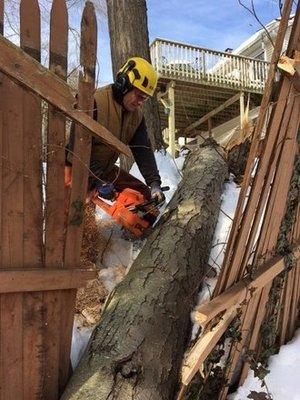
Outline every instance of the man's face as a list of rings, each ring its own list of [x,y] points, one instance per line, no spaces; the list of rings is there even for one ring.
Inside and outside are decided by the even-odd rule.
[[[138,89],[137,88],[133,88],[130,92],[126,93],[123,98],[123,105],[126,110],[130,112],[133,112],[141,108],[146,100],[150,97]]]

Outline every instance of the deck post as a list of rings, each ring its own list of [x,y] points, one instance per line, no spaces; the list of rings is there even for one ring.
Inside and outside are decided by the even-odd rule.
[[[243,91],[241,91],[240,96],[240,128],[242,131],[244,122],[245,108],[245,103],[244,99],[245,95]]]
[[[168,122],[169,142],[169,146],[168,151],[174,159],[175,155],[175,104],[175,82],[171,81],[168,87],[168,99],[169,107]]]

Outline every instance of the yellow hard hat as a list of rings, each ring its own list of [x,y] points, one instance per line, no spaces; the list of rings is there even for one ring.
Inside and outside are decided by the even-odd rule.
[[[153,96],[155,90],[157,85],[157,74],[155,70],[151,64],[146,60],[142,58],[138,57],[130,57],[117,73],[117,74],[115,83],[120,91],[124,94],[130,90],[132,86],[137,88],[149,96]]]

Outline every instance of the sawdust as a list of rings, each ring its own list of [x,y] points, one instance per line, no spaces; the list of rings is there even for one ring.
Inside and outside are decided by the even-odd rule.
[[[80,288],[77,293],[75,311],[77,315],[83,322],[83,326],[91,327],[97,325],[100,320],[101,314],[105,300],[112,288],[107,283],[107,276],[109,275],[110,280],[114,280],[118,283],[124,277],[126,270],[122,264],[112,269],[105,268],[100,264],[104,253],[109,250],[111,243],[101,232],[108,229],[113,228],[114,223],[111,221],[97,221],[95,217],[95,206],[92,204],[87,204],[85,211],[84,226],[82,243],[81,260],[81,268],[96,268],[98,272],[98,278],[89,282],[85,288]]]

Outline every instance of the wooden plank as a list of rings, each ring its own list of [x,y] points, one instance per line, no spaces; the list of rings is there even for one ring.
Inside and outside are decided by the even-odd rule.
[[[226,382],[231,383],[232,378],[235,374],[236,368],[242,354],[243,350],[250,340],[251,336],[251,329],[254,328],[254,324],[255,316],[262,310],[259,310],[259,305],[260,293],[256,293],[250,300],[250,301],[242,306],[240,331],[241,337],[240,341],[237,341],[232,344],[230,355],[230,360],[227,371],[225,376]],[[228,385],[224,386],[220,396],[221,399],[226,399],[227,397]]]
[[[202,364],[213,349],[228,327],[234,318],[236,314],[236,306],[234,306],[227,310],[223,316],[218,324],[211,330],[203,334],[198,340],[189,353],[184,361],[182,371],[182,376],[181,380],[183,385],[187,386],[190,382],[193,377],[197,372]]]
[[[23,142],[22,119],[22,90],[3,75],[0,88],[1,108],[3,115],[2,164],[2,236],[1,240],[2,254],[2,261],[1,268],[4,264],[9,268],[22,267],[23,263],[23,176],[22,172],[23,164]],[[1,346],[0,380],[2,384],[0,388],[0,398],[7,400],[23,399],[23,372],[22,368],[23,362],[22,349],[22,302],[23,298],[21,294],[3,294],[1,298],[1,309],[0,313],[1,319],[0,348]]]
[[[83,223],[73,223],[74,219],[74,204],[81,204],[81,220],[83,219],[84,207],[88,176],[88,171],[83,164],[89,164],[91,149],[91,139],[86,130],[76,126],[75,142],[74,145],[74,153],[78,156],[73,158],[72,169],[72,183],[68,221],[66,239],[65,260],[65,264],[68,268],[79,264],[80,256],[83,227]],[[83,52],[84,56],[81,54],[81,60],[84,70],[84,74],[79,77],[79,87],[78,102],[79,108],[86,110],[91,116],[94,103],[93,97],[94,87],[95,72],[97,37],[97,26],[92,3],[87,3],[83,13],[82,22],[82,36],[81,53]]]
[[[187,134],[199,126],[207,121],[214,116],[240,99],[240,93],[237,93],[222,104],[218,107],[208,113],[195,122],[190,125],[184,130],[184,134],[189,136],[191,137],[195,136],[193,134],[189,135]]]
[[[24,159],[23,169],[24,195],[23,199],[24,205],[24,238],[23,242],[24,250],[23,268],[42,266],[43,240],[42,201],[41,168],[42,153],[41,140],[42,133],[41,116],[41,102],[40,98],[22,88],[23,126],[23,149]],[[42,397],[43,377],[42,373],[44,364],[43,355],[43,330],[44,326],[43,315],[43,293],[27,293],[23,295],[23,329],[22,333],[23,339],[23,400],[37,400]],[[40,12],[37,0],[20,0],[20,46],[25,52],[38,61],[40,61]]]
[[[43,319],[45,311],[42,294],[39,291],[34,293],[23,293],[23,311],[22,315],[23,331],[23,335],[22,339],[23,343],[23,395],[23,400],[37,400],[43,398],[43,379],[45,374],[47,374],[47,368],[44,362],[44,346],[43,337],[44,329],[48,327],[43,324]]]
[[[24,140],[24,267],[33,265],[42,266],[43,231],[42,218],[42,185],[41,174],[42,146],[41,139],[42,135],[41,108],[41,101],[39,97],[23,90],[23,110],[24,114],[23,118]],[[40,16],[38,0],[22,0],[20,4],[20,43],[21,47],[25,52],[40,62]]]
[[[272,284],[270,281],[262,290],[258,292],[253,300],[256,302],[258,309],[254,322],[250,340],[249,344],[246,349],[251,351],[252,349],[254,352],[257,347],[258,343],[258,338],[260,330],[263,320],[265,316],[265,308],[268,298],[269,294]],[[250,366],[249,363],[245,362],[242,368],[239,385],[241,385],[247,377]],[[242,329],[245,327],[243,326],[240,328]]]
[[[269,209],[272,210],[265,219],[263,225],[269,233],[270,240],[262,240],[257,250],[258,254],[263,254],[273,249],[276,243],[280,224],[284,213],[288,187],[289,187],[289,180],[286,176],[287,172],[292,169],[293,157],[294,152],[292,148],[295,144],[291,137],[290,140],[284,141],[284,146],[279,163],[277,165],[277,176],[282,177],[282,182],[276,182],[276,177],[272,188],[276,195],[269,198]],[[259,330],[265,315],[265,308],[268,300],[269,292],[271,288],[271,283],[268,283],[263,289],[255,322],[250,341],[250,350],[255,350],[257,346],[259,334]],[[239,358],[233,353],[233,360],[231,363],[231,371],[228,375],[229,382],[231,380]],[[242,371],[240,383],[242,383],[248,371],[249,366],[245,364]],[[225,399],[227,394],[228,389],[224,387],[220,400]],[[292,160],[290,167],[285,165],[288,157],[288,154]],[[271,226],[276,218],[277,227]],[[244,323],[241,327],[241,332],[243,332],[245,328]],[[291,135],[296,134],[293,131]]]
[[[268,283],[284,270],[284,259],[278,256],[266,262],[253,274],[252,278],[247,277],[235,284],[218,296],[207,303],[200,306],[194,313],[194,317],[199,324],[207,323],[221,312],[246,299],[256,291],[261,289]],[[300,253],[299,247],[295,251],[295,259],[299,261]]]
[[[0,50],[1,54],[0,65],[0,70],[21,85],[38,95],[52,105],[56,107],[81,126],[89,130],[90,133],[108,146],[130,157],[131,152],[128,147],[117,139],[104,127],[94,120],[84,112],[79,109],[74,109],[75,100],[72,94],[71,89],[67,84],[56,76],[53,72],[49,71],[36,61],[27,55],[23,51],[0,35]]]
[[[285,279],[284,289],[283,294],[283,300],[281,303],[282,307],[283,307],[281,311],[282,316],[282,320],[280,332],[280,345],[283,345],[286,341],[287,331],[288,327],[288,323],[290,315],[290,309],[292,300],[293,288],[293,284],[295,281],[295,269],[291,270],[291,272],[290,270]]]
[[[295,98],[294,106],[292,112],[287,128],[287,134],[284,148],[282,150],[281,158],[275,175],[270,199],[271,204],[274,204],[266,216],[270,222],[270,226],[267,232],[264,234],[262,243],[265,243],[265,247],[262,251],[266,249],[271,250],[277,245],[277,237],[286,208],[286,202],[290,184],[290,180],[293,172],[293,167],[297,146],[297,138],[299,122],[299,115],[300,111],[299,107],[300,103],[299,98]],[[275,237],[274,232],[278,232]]]
[[[280,225],[284,214],[288,188],[289,188],[290,175],[289,173],[292,169],[295,151],[295,138],[297,131],[295,128],[295,120],[297,120],[297,116],[295,114],[295,107],[293,107],[292,113],[290,121],[290,126],[286,128],[289,140],[286,140],[283,147],[277,167],[275,179],[273,183],[271,194],[269,198],[269,210],[271,210],[264,219],[263,227],[266,227],[268,239],[262,239],[256,251],[259,254],[263,254],[272,250],[276,244]],[[250,350],[255,350],[257,346],[259,334],[259,328],[261,325],[264,318],[266,305],[268,300],[269,292],[271,288],[271,282],[264,287],[259,305],[257,316],[255,321],[250,342]],[[233,355],[234,359],[231,364],[231,373],[228,374],[228,378],[230,382],[238,360],[237,356]],[[248,371],[249,366],[246,363],[242,370],[241,379],[241,384]],[[225,399],[227,394],[228,389],[224,388],[220,400]],[[245,328],[244,323],[241,327],[241,333]],[[294,124],[294,130],[292,128]]]
[[[252,201],[253,207],[256,208],[254,217],[247,243],[243,256],[243,266],[240,272],[242,274],[253,247],[254,242],[257,237],[261,224],[263,225],[260,232],[259,241],[260,243],[264,243],[263,231],[267,231],[269,228],[268,224],[261,222],[262,218],[270,222],[269,213],[273,208],[269,205],[273,205],[272,194],[276,186],[273,181],[276,173],[276,168],[280,171],[277,165],[278,159],[280,159],[283,147],[285,143],[288,125],[290,120],[294,102],[292,98],[288,98],[287,101],[286,107],[279,107],[275,109],[273,117],[270,123],[270,140],[267,141],[262,157],[261,164],[256,177],[253,190],[261,195],[256,204]],[[278,103],[282,105],[285,104],[286,92],[290,86],[287,80],[285,80],[279,98]],[[246,211],[254,213],[253,208]],[[276,138],[276,143],[272,139],[272,137]],[[261,254],[261,252],[257,250],[257,254]],[[272,132],[277,133],[277,135]]]
[[[87,1],[82,15],[81,26],[80,62],[83,68],[83,74],[80,74],[79,82],[78,101],[78,106],[80,109],[87,110],[87,113],[92,116],[92,111],[94,107],[94,102],[93,97],[95,81],[95,70],[97,46],[97,23],[93,4]],[[59,388],[62,392],[68,380],[70,371],[70,353],[73,323],[75,298],[75,291],[71,291],[65,294],[62,300],[61,321],[61,332]],[[83,223],[75,224],[71,224],[73,217],[72,212],[69,211],[65,252],[65,266],[71,268],[80,263],[80,255],[83,227]],[[72,209],[72,204],[82,204],[81,214],[83,218],[83,210],[86,194],[88,171],[79,161],[78,157],[73,157],[72,172],[72,184],[69,210]],[[74,152],[85,164],[89,165],[91,149],[91,138],[86,131],[80,127],[76,127],[74,148]]]
[[[257,348],[256,344],[258,337],[258,331],[260,327],[265,314],[264,310],[268,299],[269,291],[271,284],[267,284],[264,288],[262,292],[262,297],[260,301],[257,316],[254,324],[254,328],[250,342],[250,343],[255,344],[255,348]],[[264,228],[266,225],[271,234],[270,237],[272,239],[266,242],[262,241],[263,246],[259,245],[266,253],[271,250],[272,250],[275,245],[277,240],[278,230],[271,229],[271,221],[278,218],[280,223],[283,215],[277,215],[273,210],[272,216],[272,220],[265,220],[263,224]],[[275,200],[274,196],[269,200],[270,206],[269,208],[274,208],[274,205],[278,210],[279,203],[283,204],[283,208],[285,205],[286,197],[285,199],[278,195]],[[283,167],[286,162],[283,156],[283,161],[281,160],[282,165],[278,164],[277,166],[277,170],[282,171],[282,177],[286,171]],[[228,388],[224,388],[219,398],[222,400],[226,398],[228,390]],[[233,354],[235,361],[231,366],[233,372],[234,371],[238,360],[238,357]],[[264,253],[256,249],[256,256]],[[247,373],[248,366],[246,364],[244,367],[243,374],[245,374],[245,369]],[[284,144],[284,149],[289,148],[289,145]],[[241,327],[241,333],[245,329],[243,324]],[[232,375],[229,374],[228,377],[230,380]],[[287,181],[288,185],[289,183],[288,179]],[[280,191],[282,189],[281,184]],[[232,355],[229,356],[232,358]],[[293,154],[293,152],[289,154]]]
[[[26,292],[48,290],[57,290],[74,288],[78,288],[84,286],[88,280],[96,278],[96,271],[92,270],[71,268],[69,269],[33,269],[9,270],[0,269],[0,293]]]
[[[22,343],[22,295],[18,294],[10,294],[8,295],[1,295],[1,308],[0,312],[1,320],[0,343],[1,364],[0,367],[0,379],[1,383],[0,390],[0,396],[1,400],[23,400],[23,380],[22,371],[23,357],[22,352],[23,348]]]
[[[273,83],[276,71],[276,66],[280,55],[283,42],[292,5],[292,0],[287,0],[284,5],[282,12],[282,17],[280,23],[269,70],[258,118],[253,137],[250,151],[239,198],[231,231],[223,263],[226,267],[224,268],[213,295],[218,295],[225,287],[229,287],[232,282],[225,283],[225,278],[228,274],[228,270],[232,270],[229,262],[232,256],[232,252],[236,247],[236,241],[238,234],[245,205],[246,197],[249,193],[248,192],[252,173],[257,155],[260,136],[264,126],[273,88]]]
[[[49,104],[48,123],[47,152],[47,175],[46,198],[46,220],[45,243],[45,262],[46,266],[63,266],[64,235],[65,219],[65,197],[64,176],[65,154],[65,117]],[[52,6],[50,24],[50,70],[57,74],[61,79],[66,80],[67,72],[68,31],[68,18],[66,5],[64,0],[54,0]]]
[[[240,304],[245,298],[247,294],[247,285],[250,283],[245,280],[242,280],[225,291],[218,296],[214,298],[209,302],[199,306],[193,314],[195,319],[200,325],[208,323],[210,321],[220,313],[225,310],[231,307],[235,304]]]
[[[269,127],[264,150],[253,183],[250,196],[247,202],[246,208],[242,217],[240,230],[236,239],[236,250],[231,261],[231,269],[226,278],[226,286],[231,286],[233,282],[243,274],[245,263],[247,259],[245,256],[245,252],[248,258],[249,253],[252,249],[252,244],[259,226],[260,219],[264,210],[270,186],[269,184],[275,168],[277,159],[275,155],[271,162],[271,157],[276,145],[277,134],[272,132],[278,132],[287,99],[277,103],[273,118]],[[285,99],[284,95],[289,92],[290,86],[287,80],[284,89],[281,93],[280,99]],[[277,157],[281,154],[277,151]],[[270,169],[270,162],[272,164]],[[253,225],[253,218],[255,222]]]
[[[64,172],[65,158],[65,116],[49,104],[48,115],[47,158],[46,214],[45,223],[46,230],[45,233],[45,264],[46,268],[57,267],[62,269],[63,263],[64,243],[66,219],[65,200]],[[59,371],[60,349],[60,326],[62,299],[63,294],[59,291],[46,291],[44,295],[45,306],[46,310],[45,315],[45,321],[47,324],[47,330],[45,330],[45,343],[47,343],[45,350],[45,362],[47,366],[47,373],[44,380],[44,400],[51,400],[59,397]],[[54,0],[52,4],[50,19],[50,51],[49,66],[50,70],[65,82],[67,75],[68,35],[68,16],[65,0]]]
[[[0,34],[3,35],[4,31],[4,0],[0,0]]]
[[[2,184],[3,164],[2,151],[3,147],[2,140],[4,132],[3,131],[3,113],[1,109],[1,100],[0,102],[0,269],[2,266],[2,217]],[[0,91],[0,96],[1,94],[1,89]]]
[[[289,323],[287,336],[287,340],[291,340],[294,334],[294,333],[296,326],[297,319],[299,314],[300,309],[299,311],[300,285],[300,264],[299,260],[295,269],[295,278],[293,290],[292,300],[291,313]]]

